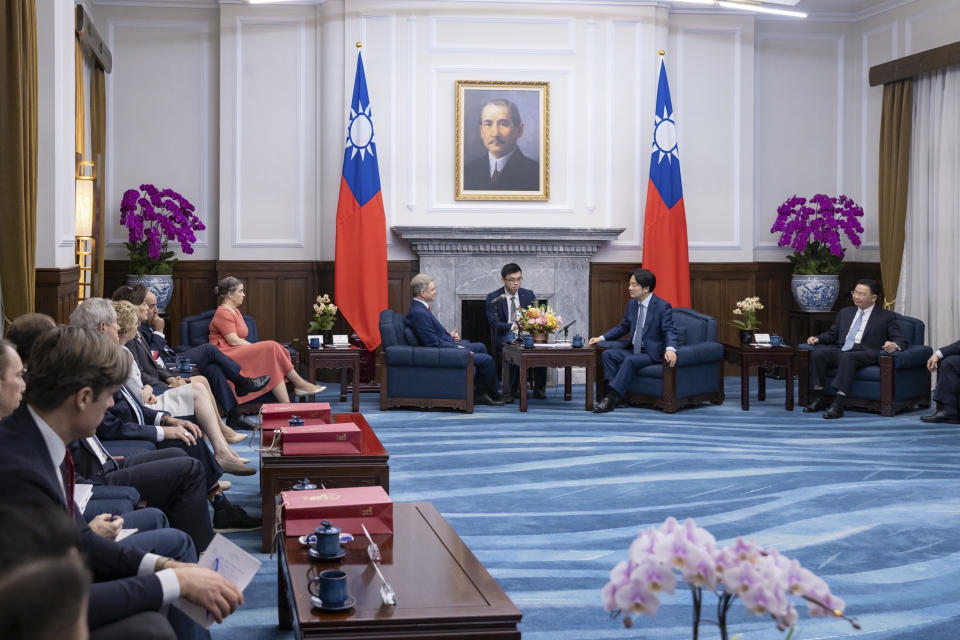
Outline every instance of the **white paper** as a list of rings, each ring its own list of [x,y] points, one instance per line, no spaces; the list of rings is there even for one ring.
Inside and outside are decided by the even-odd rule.
[[[93,488],[93,484],[84,484],[80,483],[74,485],[74,502],[82,514],[84,513],[87,505],[92,495]]]
[[[754,335],[756,343],[761,344],[766,344],[770,343],[770,334],[766,333],[755,333]]]
[[[242,592],[250,582],[261,566],[261,562],[252,556],[220,534],[216,534],[198,561],[197,566],[210,569],[222,575],[231,582]],[[181,598],[177,600],[174,604],[199,624],[208,629],[215,620],[214,617],[202,608]]]
[[[138,532],[138,528],[122,528],[115,539],[115,542],[119,542],[129,536],[133,534]]]
[[[348,336],[345,334],[334,334],[333,337],[333,345],[348,345],[349,343]]]

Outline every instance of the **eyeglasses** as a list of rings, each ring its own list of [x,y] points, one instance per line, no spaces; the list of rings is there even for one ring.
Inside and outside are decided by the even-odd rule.
[[[861,292],[854,289],[848,293],[852,296],[867,296],[872,295],[872,292],[868,291],[869,292]]]
[[[510,278],[505,278],[504,281],[508,283],[515,284],[521,283],[524,279],[521,277],[514,277]]]

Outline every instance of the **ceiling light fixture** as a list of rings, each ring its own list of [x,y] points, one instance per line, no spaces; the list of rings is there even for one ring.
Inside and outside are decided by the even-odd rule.
[[[803,12],[789,10],[769,7],[758,2],[750,2],[734,0],[673,0],[674,3],[694,4],[704,6],[708,6],[760,13],[770,14],[796,18],[806,18],[807,14]]]

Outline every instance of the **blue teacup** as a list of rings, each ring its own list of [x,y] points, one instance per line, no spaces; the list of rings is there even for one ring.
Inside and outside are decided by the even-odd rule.
[[[308,590],[311,594],[320,599],[325,607],[338,607],[343,605],[347,599],[346,573],[339,570],[326,570],[308,581]]]
[[[524,337],[523,342],[523,347],[526,348],[533,348],[534,346],[534,340],[532,336],[533,335],[528,335]]]
[[[772,334],[770,337],[770,342],[771,346],[776,347],[782,346],[783,342],[782,337],[777,334]]]
[[[177,356],[177,367],[179,371],[184,372],[191,372],[191,361],[189,357],[185,356]]]
[[[577,348],[582,348],[584,344],[583,336],[578,334],[573,337],[572,342],[572,347]]]
[[[322,558],[331,558],[338,555],[341,551],[340,542],[340,537],[341,529],[332,525],[329,521],[325,520],[321,522],[321,526],[315,528],[316,540],[314,547],[317,555]],[[327,598],[318,594],[314,594],[326,602]],[[340,601],[344,600],[341,597]]]
[[[321,336],[308,336],[308,345],[310,349],[319,349],[321,346]]]

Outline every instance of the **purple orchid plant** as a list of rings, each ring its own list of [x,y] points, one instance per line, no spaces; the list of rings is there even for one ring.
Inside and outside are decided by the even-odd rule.
[[[146,274],[171,275],[177,261],[174,257],[175,251],[168,249],[169,241],[178,241],[184,254],[192,254],[196,237],[194,232],[207,228],[194,213],[195,207],[186,198],[171,189],[158,190],[153,184],[142,184],[138,189],[129,189],[122,195],[120,223],[128,228],[128,240],[125,244],[130,254],[130,272],[139,276]]]
[[[853,246],[859,247],[861,243],[860,235],[864,230],[858,219],[863,217],[863,209],[847,196],[830,197],[823,194],[817,194],[808,200],[794,195],[777,208],[778,215],[770,233],[780,233],[778,247],[790,246],[795,253],[788,257],[793,266],[793,273],[799,275],[836,274],[840,272],[845,251],[841,243],[843,233]]]
[[[625,612],[624,625],[632,627],[631,614],[645,614],[653,618],[659,609],[661,592],[673,595],[678,582],[676,570],[691,589],[694,609],[692,638],[698,638],[703,589],[714,591],[718,595],[717,620],[722,640],[729,640],[726,626],[727,612],[734,599],[739,598],[751,614],[770,616],[781,631],[791,629],[785,640],[792,637],[799,614],[788,596],[805,600],[810,617],[836,616],[849,621],[857,629],[861,628],[856,621],[844,616],[845,601],[833,595],[825,582],[796,561],[781,555],[776,551],[739,538],[731,545],[718,550],[714,536],[688,518],[682,525],[671,516],[660,526],[642,531],[630,546],[628,560],[619,562],[610,573],[610,580],[601,591],[605,609],[615,615]]]

